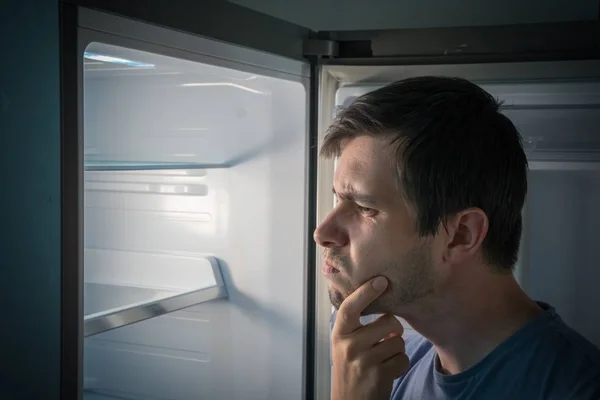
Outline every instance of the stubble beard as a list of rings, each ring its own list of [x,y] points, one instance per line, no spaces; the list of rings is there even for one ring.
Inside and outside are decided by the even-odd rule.
[[[396,314],[398,309],[415,303],[434,294],[436,286],[436,277],[432,262],[430,248],[426,243],[420,243],[410,250],[402,260],[386,262],[384,266],[376,269],[372,266],[363,266],[358,268],[367,268],[377,271],[382,271],[376,275],[386,276],[388,280],[388,288],[380,297],[376,299],[363,311],[361,315],[382,314],[389,313]],[[331,303],[337,311],[347,296],[330,286],[328,290]],[[343,257],[333,257],[340,266],[349,261]],[[353,286],[352,291],[356,290],[362,283]]]

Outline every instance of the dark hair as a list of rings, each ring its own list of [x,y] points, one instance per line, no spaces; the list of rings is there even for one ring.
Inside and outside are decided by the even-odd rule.
[[[486,213],[489,221],[488,231],[482,246],[487,263],[503,270],[512,270],[517,260],[522,228],[521,212],[527,191],[527,159],[523,150],[521,136],[511,121],[500,112],[500,103],[478,86],[464,79],[443,77],[417,77],[399,81],[361,96],[340,112],[328,130],[320,154],[325,157],[339,157],[347,141],[359,136],[379,137],[388,141],[395,156],[402,193],[416,211],[418,230],[421,236],[434,235],[448,217],[470,207],[478,207]]]

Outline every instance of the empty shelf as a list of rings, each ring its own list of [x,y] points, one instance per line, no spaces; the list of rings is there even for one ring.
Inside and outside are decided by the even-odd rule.
[[[84,336],[87,337],[124,326],[205,302],[228,297],[218,262],[215,258],[207,257],[206,260],[210,262],[214,279],[194,289],[181,291],[99,283],[84,283]]]
[[[210,163],[178,162],[142,161],[137,162],[125,161],[95,161],[86,159],[84,162],[84,167],[85,171],[137,171],[160,170],[204,169],[214,169],[229,168],[230,165],[223,163]]]

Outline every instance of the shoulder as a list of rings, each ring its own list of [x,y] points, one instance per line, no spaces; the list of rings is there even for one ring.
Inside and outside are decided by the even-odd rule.
[[[587,367],[600,372],[600,348],[582,335],[569,326],[553,310],[549,312],[547,328],[540,332],[536,339],[539,340],[541,345],[546,349],[555,348],[550,353],[555,357],[567,361],[584,365]]]
[[[545,329],[541,330],[527,343],[527,347],[522,348],[523,352],[518,358],[530,366],[531,378],[536,376],[545,382],[545,389],[548,394],[560,393],[563,399],[595,399],[600,398],[600,348],[565,323],[554,311],[550,308]]]

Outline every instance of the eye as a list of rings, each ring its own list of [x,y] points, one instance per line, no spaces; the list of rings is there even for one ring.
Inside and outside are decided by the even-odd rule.
[[[372,217],[376,215],[377,214],[377,210],[370,208],[361,206],[357,204],[356,207],[359,212],[363,215],[370,217]]]

